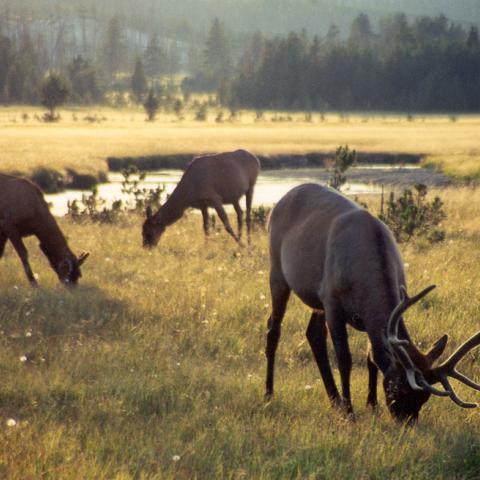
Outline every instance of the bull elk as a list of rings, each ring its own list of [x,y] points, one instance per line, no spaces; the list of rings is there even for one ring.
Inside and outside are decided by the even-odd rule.
[[[23,237],[34,235],[40,240],[40,248],[48,259],[52,268],[57,274],[60,281],[67,285],[75,285],[81,275],[80,267],[89,255],[86,251],[77,258],[71,251],[64,236],[43,197],[41,190],[34,184],[28,180],[13,176],[0,174],[0,259],[3,255],[7,239],[11,242],[21,260],[28,279],[32,285],[38,285],[29,263],[27,250],[22,240]]]
[[[290,293],[292,289],[303,302],[313,310],[306,334],[328,395],[333,404],[342,404],[349,413],[353,413],[350,391],[350,378],[352,363],[347,334],[347,324],[368,334],[370,345],[367,361],[369,376],[369,390],[367,403],[374,407],[377,403],[377,378],[379,368],[384,378],[383,385],[389,410],[396,419],[415,421],[423,404],[433,395],[449,397],[461,407],[470,408],[477,405],[460,400],[447,378],[451,377],[478,391],[480,386],[454,368],[470,349],[480,345],[480,331],[457,349],[449,358],[438,366],[433,365],[444,351],[448,338],[447,334],[440,338],[427,353],[419,352],[409,335],[402,317],[406,310],[435,287],[430,286],[412,298],[407,296],[403,263],[397,246],[389,230],[384,224],[350,200],[327,188],[314,184],[305,184],[293,189],[283,197],[273,210],[270,222],[270,255],[271,261],[270,280],[272,311],[268,323],[266,354],[267,360],[266,397],[273,395],[274,363],[281,327]],[[330,366],[327,351],[327,331],[332,338],[341,379],[342,393],[340,398]],[[435,383],[440,383],[444,389],[435,388]]]
[[[191,161],[178,184],[164,205],[153,215],[150,206],[146,211],[146,219],[143,225],[142,235],[144,247],[154,247],[167,227],[180,219],[187,208],[194,208],[202,210],[204,234],[209,234],[209,226],[208,207],[215,209],[226,230],[237,242],[241,240],[243,220],[243,213],[239,203],[240,198],[245,194],[246,200],[246,219],[248,239],[250,243],[251,223],[251,209],[253,193],[260,166],[257,158],[252,154],[244,150],[197,157]],[[238,236],[234,233],[222,204],[232,204],[237,215],[238,223]]]

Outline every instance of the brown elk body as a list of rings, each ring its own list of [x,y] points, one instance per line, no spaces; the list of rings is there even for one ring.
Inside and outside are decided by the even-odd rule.
[[[39,239],[41,248],[61,281],[68,285],[75,285],[81,275],[80,267],[87,257],[88,253],[83,253],[77,258],[70,249],[64,236],[43,197],[41,190],[34,184],[28,180],[22,178],[0,174],[0,259],[3,255],[7,239],[11,242],[22,262],[26,274],[31,284],[37,284],[29,263],[27,250],[21,238],[33,235]]]
[[[416,419],[421,407],[432,394],[451,397],[458,404],[465,407],[476,406],[460,401],[448,382],[447,376],[451,376],[478,390],[480,386],[455,371],[455,364],[472,348],[480,343],[480,332],[459,348],[451,358],[438,367],[432,366],[446,347],[448,336],[443,336],[425,355],[414,346],[403,321],[402,313],[434,287],[428,288],[412,299],[406,296],[404,268],[400,253],[390,232],[384,224],[353,202],[330,189],[314,184],[305,184],[293,189],[283,197],[273,210],[270,221],[270,254],[271,260],[270,283],[272,302],[272,312],[268,322],[266,397],[270,397],[273,392],[274,360],[282,322],[291,290],[313,311],[306,334],[329,397],[333,403],[342,403],[351,412],[350,378],[352,363],[347,334],[347,325],[367,333],[370,343],[370,349],[367,359],[369,378],[368,404],[375,406],[377,402],[377,384],[378,368],[383,373],[387,404],[392,415],[399,419]],[[327,351],[327,332],[330,332],[336,355],[341,379],[342,397],[338,392],[330,366]],[[431,385],[440,381],[446,390],[438,390]]]
[[[193,158],[177,186],[165,204],[153,216],[150,208],[147,208],[147,217],[143,226],[143,243],[145,247],[152,247],[157,244],[166,227],[180,219],[187,208],[193,208],[200,209],[202,213],[204,232],[208,235],[209,226],[208,207],[214,208],[228,233],[237,241],[241,239],[243,220],[243,213],[239,203],[240,198],[245,194],[246,200],[246,218],[248,238],[250,241],[251,221],[251,207],[254,188],[260,167],[258,159],[252,154],[244,150],[235,151]],[[232,204],[236,212],[238,221],[238,236],[234,233],[223,206],[225,204]]]

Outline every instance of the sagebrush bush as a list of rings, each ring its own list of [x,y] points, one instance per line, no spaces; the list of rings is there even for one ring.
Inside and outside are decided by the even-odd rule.
[[[445,232],[438,228],[443,220],[446,218],[442,200],[437,196],[430,202],[426,199],[428,191],[426,186],[422,184],[417,184],[411,189],[404,189],[400,196],[396,198],[394,192],[391,192],[385,210],[382,203],[379,217],[391,230],[397,242],[407,242],[414,237],[424,237],[433,243],[444,240],[445,236]]]

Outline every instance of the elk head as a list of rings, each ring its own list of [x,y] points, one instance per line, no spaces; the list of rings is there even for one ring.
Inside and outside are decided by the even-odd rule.
[[[54,248],[50,244],[41,242],[39,246],[48,259],[51,266],[57,274],[60,281],[67,286],[75,286],[78,282],[78,280],[81,276],[81,272],[80,268],[89,255],[89,252],[82,251],[78,257],[77,257],[72,253],[68,247],[58,250]]]
[[[447,335],[442,336],[426,354],[421,353],[408,340],[399,338],[398,329],[402,314],[411,306],[436,287],[431,285],[414,297],[409,297],[404,286],[400,287],[401,300],[390,316],[387,329],[388,346],[395,360],[394,366],[384,377],[384,389],[388,407],[392,415],[399,420],[415,421],[418,417],[421,408],[428,400],[432,394],[444,397],[449,397],[458,405],[464,408],[474,408],[478,404],[465,402],[458,397],[447,378],[452,377],[476,390],[480,390],[480,386],[464,375],[458,372],[455,368],[458,362],[472,349],[480,344],[480,331],[474,335],[460,346],[446,361],[437,366],[433,366],[445,349],[448,339]],[[440,390],[432,385],[440,382],[444,389]]]
[[[152,214],[152,210],[149,205],[146,209],[146,220],[144,221],[142,229],[143,245],[146,248],[151,248],[155,247],[158,243],[162,234],[165,230],[166,226],[163,222],[159,211],[155,216]]]
[[[70,253],[58,262],[57,265],[52,265],[62,283],[68,286],[76,286],[78,282],[78,279],[82,276],[81,273],[80,267],[89,256],[89,252],[83,251],[77,258],[74,254]]]

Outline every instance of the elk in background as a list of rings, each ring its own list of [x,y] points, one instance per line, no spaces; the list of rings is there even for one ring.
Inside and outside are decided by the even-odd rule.
[[[415,421],[422,406],[431,395],[448,396],[460,406],[468,408],[477,406],[460,400],[449,383],[449,376],[477,390],[480,386],[454,369],[456,365],[468,351],[480,344],[480,332],[469,339],[447,360],[439,366],[433,366],[444,350],[448,339],[446,335],[440,338],[426,354],[418,351],[407,331],[402,316],[407,309],[435,287],[431,286],[414,297],[407,297],[403,263],[397,246],[388,228],[380,221],[351,201],[330,189],[314,184],[305,184],[293,189],[283,197],[273,210],[270,222],[270,256],[271,260],[270,283],[272,302],[272,312],[269,319],[266,351],[267,361],[266,394],[268,399],[273,393],[274,363],[282,322],[291,290],[313,311],[306,333],[330,400],[336,404],[343,404],[349,413],[353,413],[350,391],[350,378],[352,363],[347,334],[347,324],[368,334],[371,349],[367,358],[369,377],[368,404],[375,406],[377,402],[377,384],[378,368],[382,372],[387,405],[392,415],[399,420]],[[338,362],[341,380],[342,394],[340,398],[330,366],[327,351],[327,331],[330,332]],[[440,382],[445,390],[436,389],[433,385]]]
[[[75,285],[81,275],[80,267],[90,254],[82,252],[78,258],[72,253],[62,232],[50,211],[41,191],[37,186],[28,180],[13,176],[0,174],[0,259],[3,255],[7,239],[11,242],[21,260],[28,279],[32,285],[38,285],[29,263],[27,250],[22,240],[23,237],[34,235],[40,240],[40,248],[49,260],[51,266],[57,274],[60,281],[67,285]]]
[[[245,194],[246,200],[246,218],[248,239],[250,243],[251,227],[251,207],[254,188],[260,167],[258,159],[252,154],[244,150],[197,157],[191,161],[177,186],[164,205],[160,207],[157,213],[153,215],[150,206],[146,211],[146,219],[143,225],[143,247],[154,247],[167,227],[180,219],[186,209],[191,207],[202,210],[204,233],[208,235],[209,226],[208,207],[215,209],[226,230],[238,243],[241,239],[243,222],[243,213],[239,203],[240,198]],[[222,204],[232,204],[237,215],[238,223],[238,236],[234,233]]]

